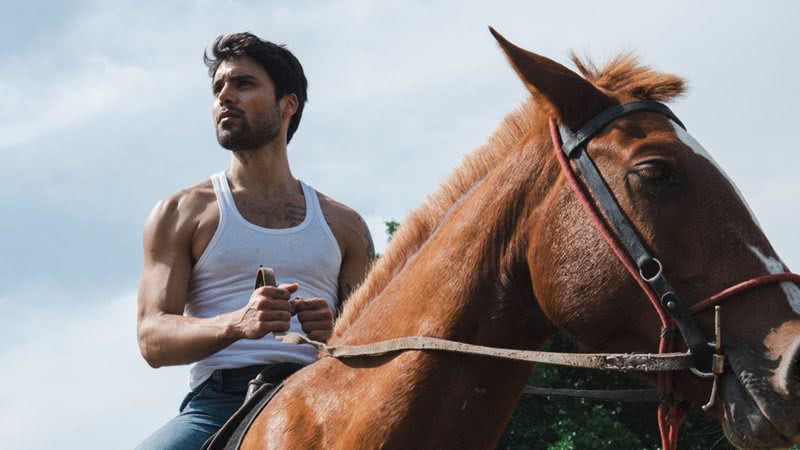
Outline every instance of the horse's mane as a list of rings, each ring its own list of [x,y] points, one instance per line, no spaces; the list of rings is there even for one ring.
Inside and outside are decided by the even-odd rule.
[[[676,75],[658,72],[646,66],[640,64],[637,56],[629,52],[619,54],[610,60],[602,69],[598,69],[594,63],[588,58],[581,58],[572,52],[571,59],[582,76],[596,86],[608,92],[627,94],[635,99],[666,102],[685,93],[687,88],[685,79]]]
[[[504,160],[521,141],[537,121],[537,105],[531,96],[515,111],[508,114],[485,143],[467,155],[461,163],[425,201],[411,212],[390,242],[383,257],[378,260],[370,271],[367,278],[348,300],[334,330],[334,337],[340,336],[358,317],[369,301],[381,292],[428,239],[451,206]],[[686,81],[675,75],[656,72],[646,66],[640,65],[636,56],[630,53],[625,53],[615,56],[600,70],[589,58],[581,58],[573,53],[570,58],[582,76],[603,91],[627,95],[640,100],[668,101],[686,91]]]

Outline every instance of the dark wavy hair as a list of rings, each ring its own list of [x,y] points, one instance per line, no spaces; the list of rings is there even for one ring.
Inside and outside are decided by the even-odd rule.
[[[298,98],[297,110],[290,120],[287,135],[288,144],[299,125],[307,98],[307,80],[300,62],[284,45],[279,45],[261,39],[249,32],[224,34],[217,37],[211,47],[212,55],[208,56],[208,51],[204,51],[203,60],[208,69],[209,75],[213,78],[219,66],[224,60],[241,56],[248,56],[260,64],[270,76],[274,84],[276,93],[276,99],[281,99],[284,95],[293,94]]]

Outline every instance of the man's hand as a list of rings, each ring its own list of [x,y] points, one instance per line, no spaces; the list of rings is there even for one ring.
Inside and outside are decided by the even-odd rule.
[[[289,302],[292,293],[299,288],[295,282],[291,284],[282,284],[278,287],[270,286],[264,286],[257,289],[253,292],[247,305],[243,308],[233,313],[233,326],[239,338],[252,339],[258,339],[271,332],[283,332],[289,329],[292,312],[292,306]]]
[[[332,333],[333,323],[333,317],[332,312],[327,302],[321,298],[298,298],[292,302],[295,308],[303,330],[310,339],[322,342],[326,342]]]

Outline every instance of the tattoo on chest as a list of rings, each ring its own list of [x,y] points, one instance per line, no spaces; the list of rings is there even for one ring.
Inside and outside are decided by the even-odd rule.
[[[300,224],[304,220],[306,212],[305,209],[305,205],[300,206],[287,203],[284,207],[282,211],[275,211],[276,217],[282,213],[283,219],[292,226],[296,226]]]
[[[236,204],[242,216],[248,221],[256,225],[268,228],[287,228],[297,226],[302,223],[305,218],[306,212],[305,203],[288,202],[268,204],[259,204],[246,199],[236,199]]]

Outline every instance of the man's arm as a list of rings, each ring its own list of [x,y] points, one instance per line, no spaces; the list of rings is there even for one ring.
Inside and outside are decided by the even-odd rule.
[[[341,310],[343,304],[352,293],[363,281],[375,256],[374,247],[370,232],[364,220],[353,210],[325,196],[320,195],[324,199],[323,210],[326,220],[334,233],[342,251],[342,260],[340,268],[338,295],[339,300],[338,309]],[[334,314],[323,299],[315,298],[313,299],[304,299],[295,303],[300,321],[304,331],[312,340],[327,341],[331,334]]]
[[[366,223],[361,216],[353,211],[350,219],[352,232],[349,234],[341,266],[339,281],[339,309],[341,309],[344,303],[361,283],[363,282],[375,257],[375,253],[374,246],[370,231]]]
[[[144,266],[138,293],[137,333],[140,350],[146,361],[153,367],[191,363],[211,355],[242,338],[257,339],[272,331],[288,331],[290,316],[288,301],[292,292],[297,289],[297,285],[283,285],[279,287],[262,287],[255,291],[246,306],[233,312],[210,318],[198,318],[183,316],[192,266],[191,259],[191,246],[196,224],[198,212],[190,193],[183,193],[159,203],[148,217],[144,231]]]

